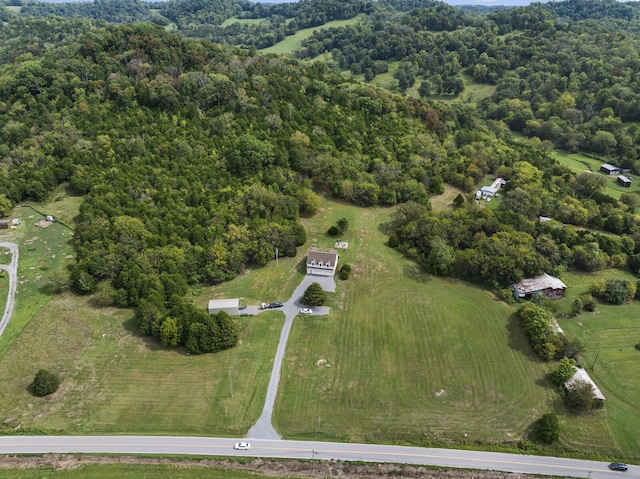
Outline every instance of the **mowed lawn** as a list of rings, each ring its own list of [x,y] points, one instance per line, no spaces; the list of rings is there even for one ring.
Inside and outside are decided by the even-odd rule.
[[[427,443],[431,441],[465,443],[515,441],[534,420],[550,410],[550,401],[556,396],[543,379],[548,367],[533,357],[525,338],[510,316],[513,310],[483,290],[461,282],[428,276],[385,245],[384,224],[388,222],[389,209],[360,209],[333,203],[333,210],[326,209],[324,221],[306,223],[319,237],[341,217],[348,217],[351,226],[342,239],[350,242],[341,259],[352,265],[352,278],[345,282],[339,281],[337,293],[329,300],[333,310],[328,317],[299,317],[295,323],[288,344],[274,421],[278,430],[287,438],[320,438],[336,440]]]
[[[594,414],[591,426],[598,424],[600,418],[605,418],[603,430],[611,433],[617,446],[629,457],[640,459],[640,370],[640,352],[633,347],[640,342],[640,301],[635,301],[622,305],[609,305],[599,302],[596,313],[585,312],[574,318],[568,316],[558,321],[561,327],[570,335],[579,337],[585,344],[583,365],[606,397],[606,410]],[[571,304],[579,295],[584,294],[596,279],[613,277],[628,279],[635,282],[636,278],[628,273],[617,270],[606,270],[596,274],[576,273],[568,273],[562,278],[568,286],[567,297],[559,302],[562,311],[569,312]],[[576,428],[585,427],[587,422],[574,421]],[[592,428],[590,436],[598,438],[598,431]]]

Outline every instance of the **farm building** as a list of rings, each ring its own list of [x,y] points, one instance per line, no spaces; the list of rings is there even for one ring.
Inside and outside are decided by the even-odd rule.
[[[0,220],[0,229],[8,229],[10,226],[10,220]]]
[[[608,164],[602,164],[600,167],[600,171],[605,174],[611,175],[615,175],[620,174],[622,170],[614,165]]]
[[[535,294],[543,294],[547,297],[552,299],[559,298],[564,296],[564,292],[567,287],[560,279],[544,273],[543,275],[533,278],[523,280],[514,286],[514,295],[516,299],[522,299],[529,298]]]
[[[601,391],[583,368],[577,367],[576,371],[572,377],[564,383],[565,390],[571,390],[576,382],[579,381],[587,382],[593,386],[593,394],[594,398],[604,402],[605,398]]]
[[[616,182],[620,185],[624,187],[630,187],[631,185],[632,180],[625,176],[621,175],[617,177]]]
[[[326,252],[319,251],[317,248],[312,248],[308,253],[306,262],[307,274],[313,275],[334,276],[338,260],[338,255],[337,251],[333,250]]]
[[[213,314],[223,311],[227,312],[230,315],[235,316],[239,315],[240,302],[240,298],[235,298],[231,299],[210,300],[208,304],[208,313]]]
[[[479,200],[481,199],[489,201],[492,197],[496,195],[500,188],[506,184],[506,180],[500,178],[496,178],[490,186],[485,186],[480,189],[476,191],[476,199]]]

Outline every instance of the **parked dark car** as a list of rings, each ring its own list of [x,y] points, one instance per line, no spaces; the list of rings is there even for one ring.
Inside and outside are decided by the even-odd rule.
[[[284,306],[284,303],[280,302],[273,302],[268,305],[268,308],[279,308]]]
[[[618,462],[614,462],[608,465],[611,470],[622,471],[626,471],[628,470],[628,466],[626,464]]]

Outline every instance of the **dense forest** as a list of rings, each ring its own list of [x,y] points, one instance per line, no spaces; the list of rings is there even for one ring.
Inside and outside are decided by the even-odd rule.
[[[3,8],[0,37],[0,202],[41,201],[61,182],[84,197],[74,236],[77,258],[69,276],[75,292],[93,294],[104,304],[136,307],[140,332],[157,336],[166,344],[188,344],[195,353],[226,346],[200,341],[232,327],[227,317],[208,319],[182,300],[191,284],[214,284],[234,278],[249,265],[266,265],[275,245],[283,255],[293,256],[307,238],[298,218],[318,212],[321,194],[328,193],[362,206],[399,204],[391,228],[390,244],[435,274],[459,276],[499,289],[527,276],[571,268],[593,271],[610,266],[640,271],[640,230],[635,212],[640,205],[638,195],[623,194],[620,201],[605,194],[602,175],[574,174],[548,154],[553,146],[596,153],[618,164],[638,171],[640,131],[636,125],[640,109],[637,6],[613,2],[579,0],[488,12],[482,15],[435,2],[304,2],[270,6],[240,2],[201,2],[195,1],[157,3],[101,1],[90,4],[23,4],[20,15]],[[234,16],[295,18],[295,28],[361,14],[367,19],[353,26],[316,32],[294,57],[257,54],[255,50],[186,37],[190,30]],[[450,212],[431,212],[429,197],[442,192],[445,182],[471,194],[488,174],[507,179],[501,206],[494,211],[462,198]],[[477,82],[497,85],[494,95],[477,105],[462,101],[443,103],[430,98],[433,92],[463,94],[465,74]],[[341,68],[375,77],[379,65],[399,60],[398,91],[387,91],[342,73]],[[148,15],[159,15],[181,26],[183,35],[169,33]],[[329,50],[335,65],[299,60]],[[420,99],[402,93],[421,78]],[[119,25],[142,17],[150,22]],[[556,220],[540,224],[539,215]],[[111,13],[90,14],[99,7]]]

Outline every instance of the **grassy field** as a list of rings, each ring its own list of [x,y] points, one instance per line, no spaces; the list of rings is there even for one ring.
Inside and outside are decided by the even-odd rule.
[[[433,211],[441,211],[453,209],[453,201],[459,193],[465,196],[464,192],[460,189],[450,185],[446,184],[444,186],[444,192],[440,195],[433,196],[429,198]]]
[[[638,366],[640,352],[633,347],[640,341],[640,302],[634,301],[624,305],[615,305],[599,304],[595,313],[586,312],[575,318],[567,316],[559,320],[560,326],[570,335],[579,337],[586,345],[583,364],[606,398],[606,411],[598,412],[596,416],[606,416],[606,422],[602,427],[613,436],[616,444],[625,454],[640,459],[640,438],[637,433],[640,428],[640,379]],[[563,313],[570,313],[571,303],[581,294],[585,293],[596,279],[612,277],[623,278],[637,281],[633,275],[617,270],[608,270],[594,275],[583,273],[569,273],[562,277],[568,287],[566,297],[557,303]]]
[[[612,457],[622,452],[630,458],[638,447],[633,432],[638,430],[638,378],[632,379],[637,353],[632,347],[640,338],[635,319],[640,305],[598,308],[601,314],[560,321],[569,334],[586,336],[585,361],[592,362],[601,350],[594,377],[608,398],[607,408],[587,418],[566,415],[560,394],[544,379],[549,367],[533,355],[509,307],[484,290],[459,281],[430,277],[386,245],[385,230],[392,208],[359,208],[326,199],[319,214],[303,220],[309,239],[296,258],[281,258],[260,269],[248,270],[233,281],[215,287],[194,289],[190,298],[201,307],[211,298],[241,297],[244,304],[288,299],[303,275],[306,250],[311,244],[330,249],[338,238],[349,242],[349,249],[341,250],[340,262],[353,265],[351,279],[338,282],[337,292],[329,296],[330,316],[297,318],[293,327],[283,367],[281,392],[276,402],[275,425],[288,438],[319,438],[352,441],[466,445],[515,443],[534,420],[551,409],[561,414],[564,450]],[[156,341],[136,336],[132,310],[94,307],[90,298],[64,294],[49,297],[42,287],[48,275],[63,268],[70,253],[70,231],[57,222],[44,230],[33,225],[40,217],[31,208],[19,208],[14,216],[24,220],[20,228],[1,233],[0,238],[21,244],[20,281],[16,314],[2,343],[0,416],[5,426],[29,432],[94,434],[121,433],[242,436],[260,415],[284,316],[277,310],[241,319],[241,342],[235,349],[213,355],[190,356],[179,350],[163,350]],[[63,376],[62,388],[48,399],[33,398],[28,389],[36,371],[43,366]],[[60,218],[72,218],[79,199],[58,193],[53,203],[36,207]],[[561,311],[569,309],[572,299],[589,285],[593,277],[567,275],[568,297],[557,304]],[[351,226],[342,238],[329,237],[324,233],[343,216]],[[234,397],[230,395],[229,373],[232,377]]]
[[[476,441],[495,442],[515,440],[530,423],[547,410],[556,393],[543,384],[546,367],[532,356],[524,337],[512,322],[511,309],[483,290],[460,282],[430,277],[385,245],[383,231],[390,209],[360,209],[336,204],[331,212],[328,208],[322,221],[307,222],[305,226],[319,236],[340,217],[347,217],[352,225],[344,238],[350,244],[340,260],[352,264],[352,279],[340,283],[330,305],[334,306],[329,317],[307,317],[296,321],[290,339],[282,377],[282,389],[276,404],[276,425],[286,437],[335,439],[348,441],[431,442],[472,443]]]
[[[589,171],[599,174],[599,168],[605,161],[578,153],[570,153],[558,150],[553,150],[552,155],[559,163],[568,167],[577,174]],[[607,179],[607,184],[605,193],[615,198],[619,198],[624,193],[633,193],[640,194],[640,182],[637,180],[632,183],[631,187],[627,188],[620,186],[616,181],[616,176],[610,176],[604,175]]]
[[[343,27],[350,24],[354,24],[360,22],[365,16],[360,15],[348,20],[337,20],[329,22],[317,27],[302,29],[298,31],[293,35],[287,37],[283,40],[270,47],[260,50],[261,53],[267,54],[271,53],[280,54],[290,54],[297,50],[301,47],[302,41],[311,36],[315,30],[316,31],[331,28],[336,28]]]
[[[82,479],[98,477],[102,479],[149,479],[153,478],[172,479],[183,479],[187,477],[191,479],[250,479],[272,477],[272,475],[261,474],[254,471],[244,471],[231,469],[191,466],[192,467],[164,465],[111,464],[113,465],[86,465],[70,469],[56,469],[52,467],[44,467],[36,469],[0,469],[0,479],[52,479],[56,478],[65,479]]]
[[[221,24],[221,27],[225,27],[236,23],[242,24],[253,25],[257,25],[264,22],[266,20],[264,19],[251,19],[247,18],[243,19],[240,19],[236,17],[232,17],[227,19]]]

